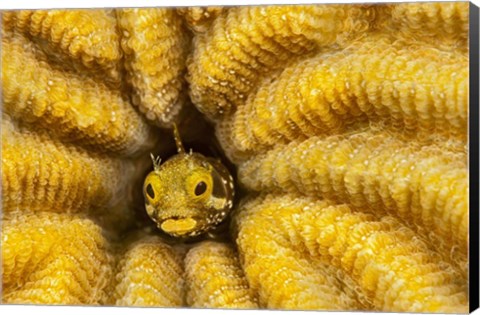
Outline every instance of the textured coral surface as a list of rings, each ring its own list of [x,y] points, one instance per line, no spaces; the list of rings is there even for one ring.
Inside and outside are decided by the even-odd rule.
[[[31,10],[2,12],[2,247],[2,302],[26,304],[91,304],[102,305],[215,308],[247,308],[462,313],[468,311],[468,138],[468,2],[399,3],[395,4],[212,7],[87,10]],[[161,235],[146,218],[142,192],[143,177],[151,168],[150,151],[166,159],[174,147],[169,129],[176,122],[182,133],[207,147],[218,145],[235,167],[239,198],[224,234],[187,243]],[[215,139],[198,133],[209,128],[205,121],[213,126]]]

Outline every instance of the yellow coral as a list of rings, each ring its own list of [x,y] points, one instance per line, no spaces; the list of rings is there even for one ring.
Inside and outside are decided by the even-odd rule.
[[[412,38],[430,43],[447,50],[460,50],[465,53],[468,53],[469,8],[469,3],[465,1],[460,1],[456,2],[440,2],[418,3],[402,3],[385,5],[385,10],[383,15],[379,17],[380,21],[378,27],[406,38]]]
[[[181,254],[174,249],[167,245],[159,237],[144,237],[141,240],[134,242],[120,260],[117,273],[115,277],[117,283],[111,297],[114,305],[135,306],[149,306],[178,307],[184,305],[184,290],[183,267]]]
[[[131,155],[147,148],[152,145],[153,135],[152,131],[119,92],[108,89],[106,86],[91,79],[78,77],[73,73],[57,69],[46,62],[44,54],[24,37],[18,34],[8,34],[2,38],[2,79],[4,112],[21,121],[26,122],[37,127],[46,128],[53,134],[66,141],[85,145],[90,147],[94,146],[97,150],[115,152],[127,155]]]
[[[4,300],[11,303],[100,304],[151,306],[244,307],[300,309],[467,312],[468,176],[467,172],[468,2],[350,5],[264,6],[253,7],[115,10],[50,10],[5,12],[2,27],[2,87],[5,112],[2,118],[2,194],[5,222],[2,238]],[[176,122],[183,133],[207,150],[217,141],[199,131],[212,129],[191,109],[183,83],[186,62],[188,66],[188,91],[195,106],[211,121],[224,150],[238,168],[239,186],[245,199],[233,217],[232,242],[238,246],[210,241],[198,244],[170,245],[160,236],[145,236],[145,211],[140,187],[150,162],[147,151],[167,157],[174,141],[155,142],[158,129],[149,127],[133,103],[154,123],[165,128]],[[130,227],[143,235],[132,243],[123,239]],[[193,47],[186,47],[193,33]]]
[[[187,304],[194,307],[221,308],[259,308],[254,294],[250,289],[239,263],[236,252],[227,244],[210,241],[206,241],[192,247],[187,254],[185,260],[185,271],[187,287]]]
[[[468,308],[467,304],[466,285],[463,279],[458,277],[454,268],[446,263],[439,261],[438,254],[428,249],[428,246],[411,231],[403,226],[391,217],[386,216],[379,220],[370,215],[352,211],[348,205],[333,205],[314,199],[286,195],[281,197],[269,196],[258,198],[245,204],[238,212],[237,224],[238,232],[237,242],[245,261],[247,275],[253,286],[267,286],[281,276],[280,270],[285,269],[287,273],[300,267],[288,264],[291,253],[282,251],[281,248],[295,248],[298,256],[302,252],[306,261],[302,265],[307,267],[308,255],[324,257],[331,264],[351,275],[376,310],[389,311],[426,312],[466,312]],[[253,272],[261,266],[251,267],[259,261],[267,260],[277,256],[283,263],[277,266],[262,262],[264,270]],[[304,274],[301,278],[306,281],[314,277]],[[282,291],[278,287],[275,292]],[[270,274],[276,275],[269,279]]]
[[[208,29],[215,18],[222,13],[226,9],[222,7],[211,6],[209,7],[186,7],[178,8],[178,13],[183,16],[188,26],[195,32],[200,33],[204,32]]]
[[[401,26],[410,28],[416,31],[430,31],[436,34],[444,32],[466,36],[469,26],[469,5],[467,1],[462,1],[458,2],[446,2],[416,3],[402,3],[393,5],[389,4],[392,23],[398,24]]]
[[[181,20],[174,10],[166,8],[150,8],[146,9],[120,9],[116,11],[119,27],[122,35],[121,46],[125,54],[125,67],[128,73],[128,81],[133,87],[132,99],[149,120],[153,120],[163,126],[169,126],[176,117],[185,101],[183,90],[184,86],[183,76],[187,49],[187,36]]]
[[[120,196],[124,194],[128,179],[132,177],[133,166],[123,161],[103,155],[89,152],[71,145],[66,145],[52,139],[45,133],[35,133],[27,130],[23,127],[17,127],[5,116],[2,121],[2,207],[4,211],[9,212],[17,210],[68,212],[89,211],[94,209],[107,208],[119,202]]]
[[[42,213],[29,214],[20,212],[27,209],[20,209],[20,211],[6,214],[3,219],[2,236],[2,250],[3,298],[4,303],[37,304],[99,304],[106,296],[105,288],[112,275],[111,265],[112,261],[107,242],[102,235],[102,229],[87,218],[68,214]]]
[[[250,189],[260,191],[274,191],[299,192],[313,196],[321,196],[341,202],[349,201],[353,205],[361,209],[367,209],[379,215],[386,212],[403,219],[406,223],[434,241],[446,254],[458,246],[465,264],[468,245],[468,172],[466,166],[466,154],[462,152],[450,152],[439,146],[422,146],[414,141],[405,142],[386,132],[373,132],[369,130],[345,136],[333,136],[325,138],[312,137],[304,141],[295,141],[286,146],[279,146],[265,154],[255,157],[241,165],[239,171],[239,180]]]
[[[440,50],[425,46],[412,51],[404,41],[397,41],[390,35],[370,35],[363,40],[352,44],[349,48],[332,54],[318,55],[285,68],[277,78],[264,80],[256,92],[230,117],[219,123],[217,134],[230,156],[237,159],[266,150],[278,144],[322,134],[335,134],[358,128],[379,120],[397,129],[402,129],[405,134],[455,136],[465,139],[468,114],[468,56]]]
[[[348,5],[312,5],[308,6],[271,6],[237,7],[228,9],[226,13],[218,16],[208,31],[195,37],[193,53],[188,66],[189,72],[190,96],[199,109],[210,118],[220,117],[232,111],[235,107],[244,102],[261,77],[284,66],[287,62],[336,44],[344,44],[348,38],[369,29],[374,10],[368,6]]]
[[[288,234],[278,228],[276,220],[271,218],[267,222],[261,213],[255,219],[250,216],[251,212],[258,212],[252,203],[247,203],[237,211],[238,213],[235,219],[236,239],[246,276],[251,287],[258,292],[260,305],[270,309],[335,310],[358,310],[363,308],[354,292],[350,290],[345,290],[341,281],[337,276],[342,273],[337,268],[333,268],[323,261],[314,261],[308,255],[298,244],[289,244],[286,238]],[[278,216],[277,220],[281,220],[285,217]]]
[[[116,19],[110,10],[21,10],[19,11],[6,11],[2,13],[4,29],[9,30],[14,29],[28,34],[45,42],[58,52],[55,56],[60,56],[60,53],[78,61],[90,71],[103,73],[108,79],[117,84],[121,81],[120,66],[121,54],[118,35],[116,29]]]

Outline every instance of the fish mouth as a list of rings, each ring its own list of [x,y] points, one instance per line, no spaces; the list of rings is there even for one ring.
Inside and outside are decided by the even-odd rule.
[[[160,229],[167,233],[177,235],[184,235],[194,231],[197,226],[197,222],[195,219],[191,218],[179,218],[177,219],[168,219],[164,221],[159,225]]]

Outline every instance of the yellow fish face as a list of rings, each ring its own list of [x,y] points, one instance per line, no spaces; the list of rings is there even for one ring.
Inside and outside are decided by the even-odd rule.
[[[155,170],[148,174],[144,182],[143,189],[147,213],[162,231],[172,236],[181,237],[195,236],[211,230],[225,219],[233,206],[234,190],[233,178],[221,163],[197,153],[179,153],[161,165],[158,161],[154,161]]]

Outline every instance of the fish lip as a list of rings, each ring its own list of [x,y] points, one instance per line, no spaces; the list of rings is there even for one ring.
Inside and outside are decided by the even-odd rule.
[[[197,220],[191,217],[176,217],[174,218],[169,218],[162,221],[162,223],[158,224],[159,228],[163,231],[169,234],[176,235],[184,235],[190,233],[196,229],[199,225]]]

